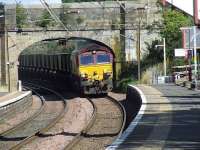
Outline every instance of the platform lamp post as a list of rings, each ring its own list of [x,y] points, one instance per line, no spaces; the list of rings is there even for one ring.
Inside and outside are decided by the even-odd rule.
[[[155,45],[156,49],[158,47],[163,47],[163,56],[164,58],[163,63],[164,71],[164,75],[165,77],[167,73],[166,72],[166,67],[167,69],[166,62],[166,45],[165,38],[163,38],[163,44],[161,45]]]
[[[193,42],[194,46],[194,49],[193,47],[194,51],[194,63],[195,67],[194,65],[195,69],[194,67],[195,73],[194,71],[195,75],[195,87],[197,90],[198,86],[197,88],[198,83],[197,85],[197,80],[198,76],[197,78],[198,74],[198,71],[197,64],[198,66],[197,61],[197,34],[198,36],[197,32],[197,28],[198,27],[194,26],[191,28],[193,29],[194,37],[194,42],[193,40],[194,44]]]

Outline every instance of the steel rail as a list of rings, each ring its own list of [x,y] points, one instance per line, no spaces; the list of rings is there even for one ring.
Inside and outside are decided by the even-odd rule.
[[[70,143],[65,146],[64,150],[68,150],[70,149],[81,140],[81,136],[87,133],[87,132],[93,125],[96,119],[97,112],[97,108],[94,103],[91,99],[87,97],[87,100],[92,104],[93,110],[92,115],[89,121],[82,130],[82,131],[75,136]]]
[[[47,126],[43,128],[38,130],[38,131],[31,135],[26,138],[19,143],[15,145],[10,149],[15,150],[19,149],[28,143],[34,140],[41,134],[45,133],[47,131],[57,123],[63,116],[66,113],[67,109],[67,104],[64,97],[55,91],[51,89],[49,89],[45,87],[36,85],[36,84],[29,83],[25,83],[27,84],[38,87],[42,89],[44,89],[52,93],[58,97],[59,97],[63,100],[64,108],[59,114],[56,118],[52,119],[54,120],[50,122]]]
[[[11,128],[1,133],[0,134],[1,138],[2,137],[16,130],[22,126],[28,123],[33,120],[43,111],[46,106],[45,100],[42,96],[38,95],[40,94],[38,93],[34,90],[32,90],[41,100],[42,104],[38,111],[36,112],[30,117],[22,122]],[[25,87],[28,89],[31,89],[27,87]]]
[[[124,106],[118,101],[114,98],[110,96],[107,96],[107,98],[114,102],[115,103],[117,104],[115,105],[119,105],[120,110],[123,116],[123,121],[121,129],[117,137],[116,138],[116,139],[121,136],[124,130],[126,123],[126,111]]]
[[[81,136],[83,136],[91,129],[95,122],[97,114],[97,108],[93,101],[89,98],[87,98],[91,103],[93,107],[93,113],[91,118],[89,122],[80,133],[76,135],[72,141],[67,145],[66,146],[64,149],[65,150],[69,150],[73,148],[73,146],[74,146],[81,140]],[[119,102],[115,99],[109,96],[106,96],[105,98],[111,101],[117,105],[118,105],[118,108],[119,106],[121,112],[123,115],[123,121],[122,126],[118,135],[115,139],[119,137],[119,135],[120,137],[124,129],[126,121],[126,112],[124,106]]]

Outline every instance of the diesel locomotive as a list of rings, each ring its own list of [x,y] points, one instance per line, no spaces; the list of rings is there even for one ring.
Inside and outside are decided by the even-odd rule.
[[[66,39],[66,48],[71,50],[67,53],[45,54],[21,54],[19,58],[19,70],[20,76],[24,77],[28,75],[29,76],[36,76],[33,74],[37,74],[37,77],[45,79],[56,80],[56,82],[60,82],[65,83],[67,87],[72,87],[78,91],[83,94],[105,94],[112,90],[113,86],[113,72],[114,60],[115,56],[111,48],[104,44],[98,41],[86,38],[73,37]]]

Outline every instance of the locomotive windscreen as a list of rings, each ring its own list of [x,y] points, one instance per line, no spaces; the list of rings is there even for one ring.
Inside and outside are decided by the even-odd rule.
[[[96,63],[109,63],[110,61],[110,55],[108,54],[98,54],[97,57],[96,61],[98,62]]]

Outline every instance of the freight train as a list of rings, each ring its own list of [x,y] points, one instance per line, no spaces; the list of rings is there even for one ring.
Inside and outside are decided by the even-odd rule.
[[[51,81],[55,80],[55,82],[63,84],[64,83],[67,87],[71,87],[76,90],[83,94],[105,94],[112,90],[113,86],[113,72],[114,60],[115,56],[112,49],[106,45],[98,41],[86,38],[73,37],[66,39],[66,48],[70,49],[68,53],[44,54],[21,54],[19,58],[19,74],[20,78],[24,78],[28,76],[31,78],[41,78],[42,80],[47,79],[51,80]]]

